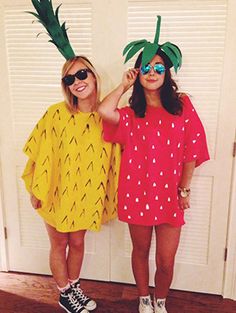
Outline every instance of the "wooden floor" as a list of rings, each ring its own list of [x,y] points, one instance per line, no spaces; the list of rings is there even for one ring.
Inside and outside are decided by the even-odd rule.
[[[13,273],[8,273],[0,272],[0,313],[61,313],[65,312],[57,305],[58,296],[58,292],[52,277],[47,276]],[[102,282],[83,280],[81,284],[86,293],[97,301],[98,306],[94,313],[137,313],[137,292],[135,286],[126,284],[121,284],[106,282]],[[210,295],[195,293],[171,290],[167,302],[168,313],[236,313],[236,301],[224,299],[220,296]]]

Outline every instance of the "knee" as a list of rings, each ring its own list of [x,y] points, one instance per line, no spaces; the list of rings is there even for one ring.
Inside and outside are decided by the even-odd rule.
[[[84,238],[76,238],[78,239],[72,238],[74,239],[70,239],[69,242],[69,249],[80,251],[84,249]]]
[[[54,241],[51,245],[51,251],[56,252],[54,251],[61,252],[65,252],[68,244],[68,239],[66,238],[64,239],[62,239],[58,241]]]
[[[162,259],[158,259],[157,262],[157,270],[167,275],[172,273],[173,272],[174,264],[174,260],[168,260]]]
[[[133,247],[133,253],[134,257],[145,259],[147,259],[149,256],[149,249],[150,251],[149,247],[140,247],[136,246],[138,247]]]

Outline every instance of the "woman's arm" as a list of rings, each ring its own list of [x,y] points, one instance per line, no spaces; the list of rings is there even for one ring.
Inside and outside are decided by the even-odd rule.
[[[183,164],[182,174],[181,179],[179,184],[179,188],[180,187],[190,188],[190,186],[193,174],[195,167],[195,165],[196,161],[190,161],[192,162],[187,162]]]
[[[183,189],[181,190],[188,189],[186,190],[190,189],[190,186],[192,178],[196,163],[196,161],[190,161],[192,162],[187,162],[183,164],[182,174],[179,185],[179,200],[180,208],[182,209],[186,209],[190,207],[190,191],[189,194],[187,197],[181,197],[180,190]]]
[[[121,97],[134,83],[137,77],[139,70],[137,69],[130,69],[129,71],[125,72],[123,76],[122,81],[114,90],[103,99],[98,108],[98,112],[104,120],[108,121],[114,124],[118,124],[120,117],[120,115],[117,109],[118,104]]]

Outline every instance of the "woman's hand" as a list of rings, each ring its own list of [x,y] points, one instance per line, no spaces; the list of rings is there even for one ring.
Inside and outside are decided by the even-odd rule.
[[[133,69],[130,69],[123,74],[122,81],[123,89],[124,87],[124,92],[126,92],[134,83],[137,78],[137,77],[139,73],[139,69],[131,68]]]
[[[30,196],[30,200],[33,207],[35,209],[41,208],[41,201],[38,199],[32,194]]]
[[[179,200],[179,205],[181,210],[185,210],[189,208],[190,208],[190,196],[188,196],[184,198],[180,196],[179,195],[179,199],[178,202]]]
[[[109,94],[103,99],[98,108],[98,112],[103,119],[113,124],[119,124],[120,114],[117,109],[118,104],[120,99],[125,92],[133,85],[138,75],[139,71],[139,69],[131,69],[127,71],[123,74],[123,75],[121,83]]]

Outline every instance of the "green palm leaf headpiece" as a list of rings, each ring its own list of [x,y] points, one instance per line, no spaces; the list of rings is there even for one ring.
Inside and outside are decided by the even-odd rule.
[[[153,57],[154,57],[158,50],[158,49],[161,50],[168,59],[170,66],[170,67],[174,67],[176,73],[181,66],[182,62],[182,55],[180,50],[177,46],[170,42],[166,42],[162,44],[159,44],[160,29],[161,21],[161,17],[159,14],[157,17],[156,32],[153,44],[145,39],[130,42],[124,49],[123,51],[123,55],[127,54],[125,60],[124,64],[125,63],[131,58],[141,49],[143,49],[142,59],[141,64],[144,66],[150,62]]]
[[[75,54],[71,46],[67,35],[67,31],[65,25],[65,21],[61,26],[60,24],[58,15],[59,11],[60,5],[56,8],[55,13],[53,9],[51,0],[32,0],[32,3],[37,13],[31,12],[26,12],[31,14],[37,18],[38,22],[42,24],[45,28],[50,38],[49,42],[53,43],[57,48],[61,54],[65,57],[66,60],[73,58]]]

